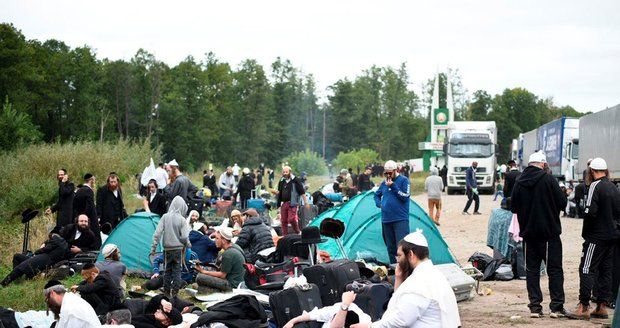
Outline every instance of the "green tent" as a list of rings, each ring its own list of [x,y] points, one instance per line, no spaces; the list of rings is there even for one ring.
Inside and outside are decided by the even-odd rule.
[[[102,247],[110,243],[118,246],[121,251],[121,261],[126,265],[128,269],[139,270],[150,272],[152,268],[149,255],[154,233],[160,219],[159,215],[153,213],[143,212],[139,212],[131,215],[125,219],[112,231]],[[101,252],[97,261],[103,261]],[[161,251],[161,246],[158,246],[158,251]]]
[[[381,212],[376,206],[374,200],[375,192],[371,190],[358,195],[341,205],[325,211],[309,224],[318,227],[324,218],[333,218],[343,221],[345,225],[345,230],[341,240],[349,258],[353,259],[365,257],[374,257],[383,263],[389,263],[387,251],[382,235]],[[457,263],[449,248],[436,226],[423,209],[414,201],[410,199],[409,222],[411,231],[418,229],[422,230],[429,243],[430,256],[434,264]],[[328,242],[319,244],[319,249],[329,252],[332,258],[343,258],[334,239],[328,238]]]

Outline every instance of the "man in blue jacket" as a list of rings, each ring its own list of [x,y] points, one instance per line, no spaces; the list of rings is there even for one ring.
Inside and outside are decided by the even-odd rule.
[[[386,178],[381,184],[375,194],[374,198],[377,207],[381,208],[382,219],[383,237],[387,247],[390,263],[396,263],[396,255],[398,242],[410,233],[409,224],[410,184],[409,179],[398,174],[396,162],[389,160],[384,164],[384,174]]]
[[[470,206],[473,200],[475,202],[474,211],[473,215],[480,215],[479,208],[479,199],[477,185],[476,175],[476,171],[478,163],[474,161],[470,167],[466,171],[466,193],[468,200],[464,209],[462,213],[464,215],[469,215],[468,211]]]

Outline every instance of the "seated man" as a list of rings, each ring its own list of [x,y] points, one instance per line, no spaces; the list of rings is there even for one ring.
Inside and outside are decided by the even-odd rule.
[[[371,324],[367,323],[361,323],[350,326],[354,328],[421,327],[453,328],[461,325],[458,309],[455,296],[446,278],[433,264],[429,257],[428,243],[421,230],[417,231],[406,236],[398,244],[397,257],[398,263],[396,267],[395,281],[394,285],[395,291],[388,304],[386,311],[380,320]]]
[[[119,287],[114,281],[108,272],[100,272],[98,268],[92,263],[88,263],[83,266],[81,273],[84,280],[78,285],[71,286],[71,292],[79,292],[81,297],[90,304],[98,315],[104,315],[109,311],[118,308],[121,304],[121,299],[118,292]]]
[[[34,276],[52,266],[65,258],[68,248],[67,242],[59,235],[52,230],[48,236],[48,240],[37,250],[34,252],[34,256],[30,257],[20,253],[13,256],[13,270],[0,283],[2,286],[6,286],[23,275],[26,275],[27,279],[32,279]]]
[[[327,306],[320,309],[314,308],[311,312],[306,312],[290,320],[283,328],[292,328],[300,322],[315,321],[323,323],[322,328],[339,328],[343,327],[347,328],[356,323],[372,323],[371,317],[363,312],[354,302],[356,294],[352,291],[342,293],[342,301],[331,306]]]
[[[198,272],[196,279],[199,289],[199,294],[206,294],[215,291],[226,291],[237,287],[240,283],[244,281],[245,273],[245,266],[244,268],[245,257],[242,249],[237,245],[232,243],[233,234],[231,228],[225,227],[215,231],[216,246],[224,250],[216,261],[220,263],[219,271],[209,271],[199,265],[195,265]]]
[[[153,274],[150,280],[144,284],[144,287],[149,290],[156,290],[163,287],[163,274],[160,273],[164,270],[164,254],[158,254],[153,260]],[[191,267],[191,263],[198,260],[197,254],[190,249],[186,249],[185,254],[185,265],[182,266],[181,277],[185,283],[189,284],[193,282],[196,276],[197,272]]]
[[[73,293],[68,292],[64,286],[58,281],[53,280],[48,282],[45,286],[44,294],[47,307],[52,312],[58,320],[55,327],[74,327],[93,328],[102,326],[93,308],[81,297]]]
[[[60,235],[66,240],[69,245],[69,253],[68,257],[72,258],[78,253],[98,250],[97,245],[98,242],[96,237],[89,227],[89,219],[87,215],[83,214],[80,214],[77,219],[76,224],[70,224],[62,228]]]
[[[249,263],[255,263],[258,258],[258,253],[263,250],[274,246],[274,244],[270,229],[262,220],[256,210],[252,208],[250,208],[243,213],[236,223],[237,223],[242,227],[238,234],[238,238],[235,244],[244,250],[245,257]]]
[[[189,234],[189,239],[192,246],[191,249],[198,257],[201,263],[213,263],[217,256],[219,250],[216,246],[214,241],[209,237],[207,226],[200,222],[196,222],[193,226],[193,230]]]
[[[126,284],[124,278],[127,271],[127,267],[121,261],[120,263],[121,254],[120,250],[117,245],[109,243],[105,245],[102,250],[102,255],[105,261],[96,262],[95,265],[99,270],[101,272],[107,271],[116,284],[119,288],[119,295],[122,299],[124,296],[124,292]]]
[[[146,307],[145,313],[133,317],[131,323],[137,328],[153,328],[168,327],[172,325],[182,324],[183,320],[181,313],[173,307],[172,303],[169,302],[168,298],[163,295],[157,295],[151,299]]]

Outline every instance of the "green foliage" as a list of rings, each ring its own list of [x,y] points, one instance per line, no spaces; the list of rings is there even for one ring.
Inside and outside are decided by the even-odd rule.
[[[0,191],[0,217],[7,218],[18,214],[26,208],[43,209],[51,205],[57,196],[57,187],[55,179],[58,169],[63,168],[67,169],[69,176],[76,186],[82,182],[82,177],[85,173],[90,172],[99,178],[98,183],[103,184],[109,172],[113,171],[119,174],[122,182],[129,181],[130,177],[142,171],[151,157],[156,161],[160,159],[159,150],[151,150],[150,141],[130,142],[122,140],[114,143],[79,142],[62,144],[57,143],[32,145],[27,147],[0,155],[0,159],[7,173],[0,176],[0,183],[3,187]]]
[[[307,150],[299,152],[294,152],[289,156],[283,159],[283,162],[287,162],[292,169],[294,173],[298,175],[304,171],[309,175],[323,175],[328,173],[326,164],[324,160],[318,153],[310,151],[308,148]]]
[[[474,92],[473,101],[469,104],[468,111],[468,119],[472,121],[483,121],[487,119],[487,116],[492,105],[492,98],[486,91],[482,90],[478,90]]]
[[[376,151],[366,148],[362,148],[362,149],[345,152],[340,152],[333,162],[334,165],[337,170],[351,168],[355,170],[359,167],[361,171],[367,165],[380,162],[379,155]]]
[[[2,111],[0,113],[0,150],[12,150],[23,146],[24,144],[33,143],[40,140],[41,134],[33,124],[29,115],[26,113],[19,111],[10,104],[7,97],[2,107]]]

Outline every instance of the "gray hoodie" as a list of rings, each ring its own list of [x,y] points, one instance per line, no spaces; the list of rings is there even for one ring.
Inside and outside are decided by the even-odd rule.
[[[189,235],[190,229],[184,216],[187,212],[188,207],[182,197],[176,195],[170,205],[168,212],[162,216],[153,236],[153,243],[151,248],[151,252],[154,253],[161,239],[164,250],[171,250],[182,249],[185,247],[190,248],[191,246],[189,239]]]

